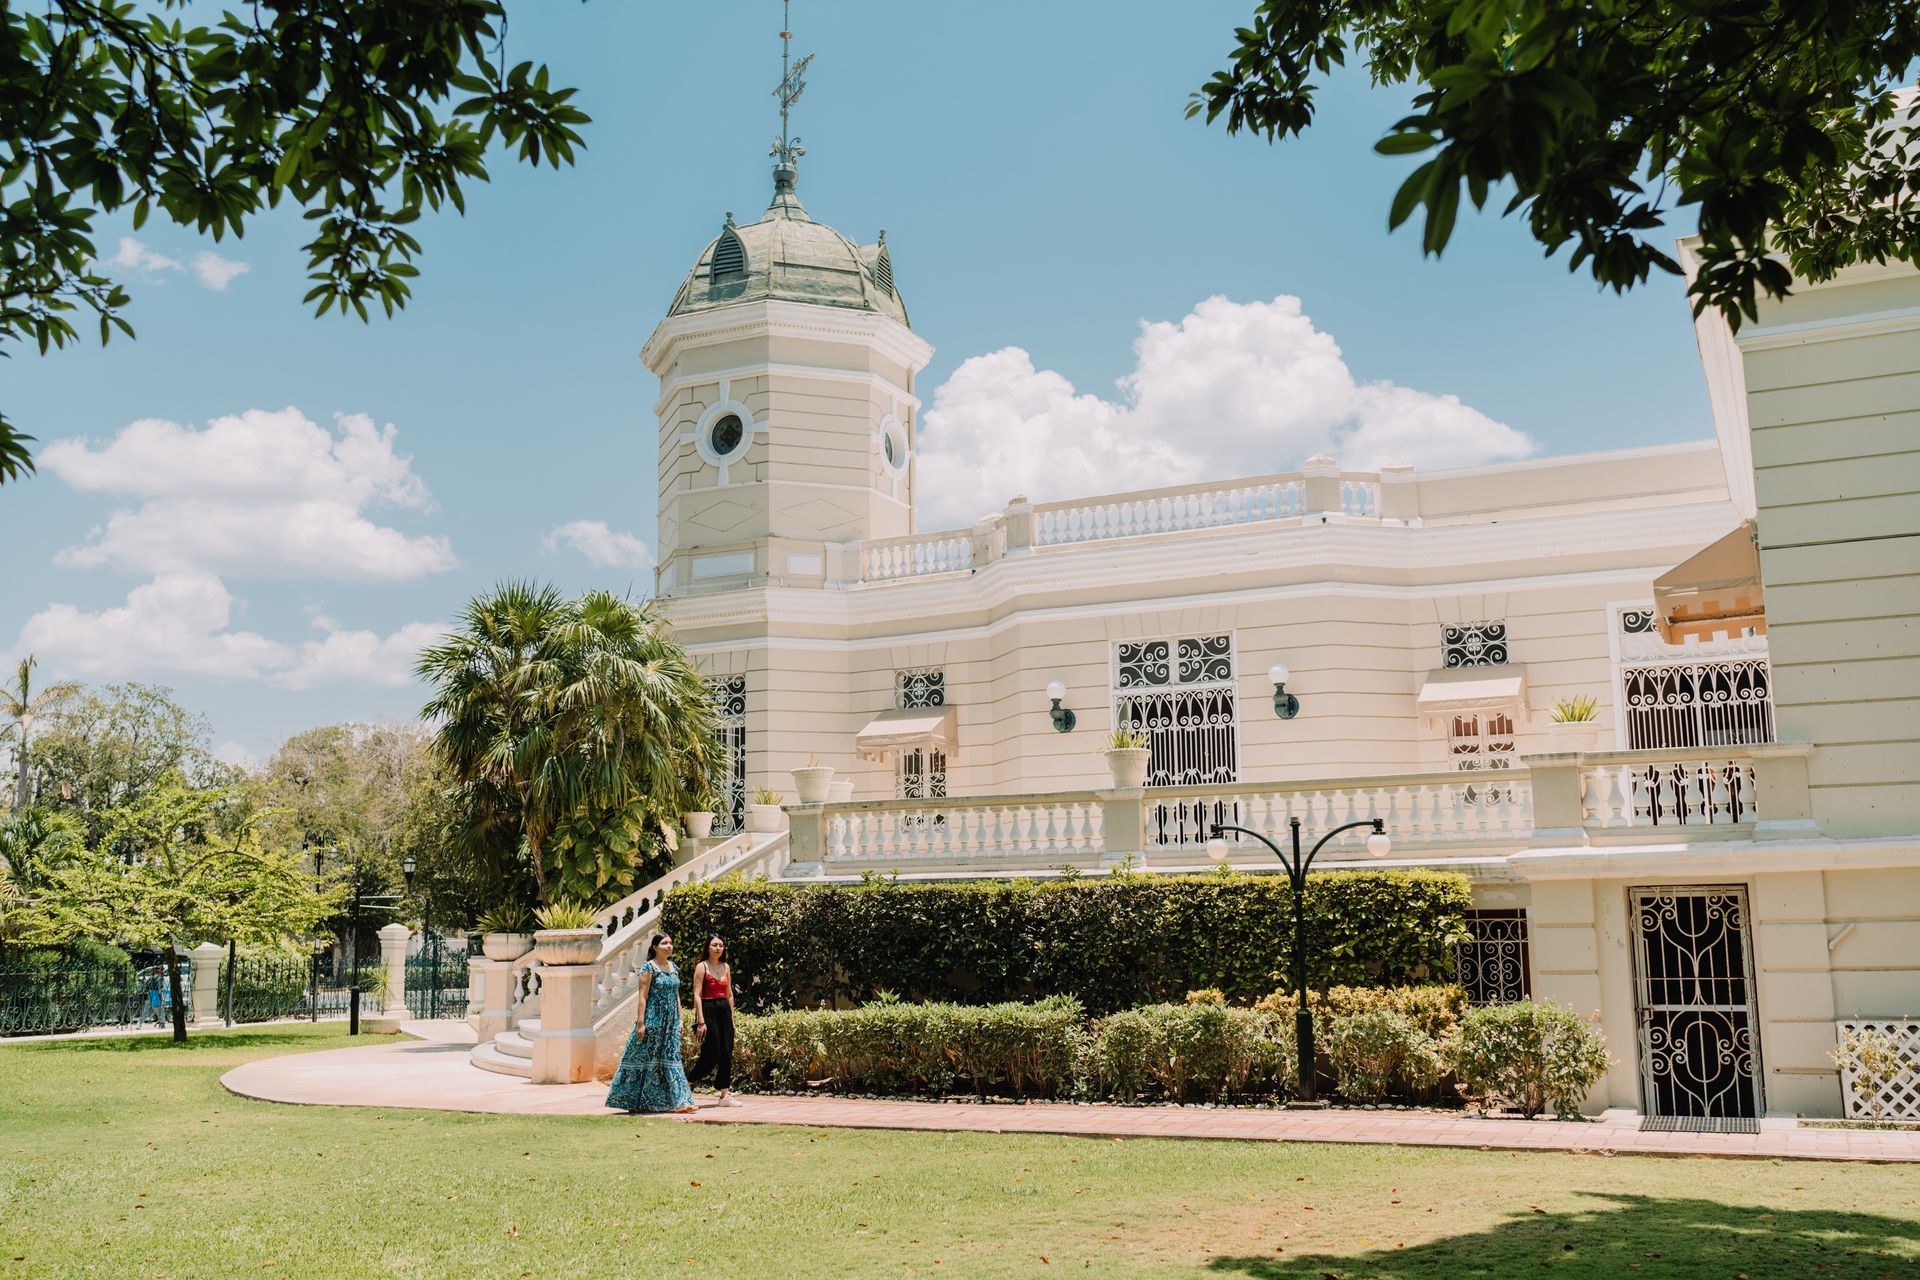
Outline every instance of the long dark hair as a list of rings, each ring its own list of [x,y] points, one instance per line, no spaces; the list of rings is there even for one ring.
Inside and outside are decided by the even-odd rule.
[[[669,934],[662,932],[657,932],[650,938],[645,959],[649,962],[654,960],[656,953],[661,942],[670,938]]]
[[[727,962],[727,946],[724,940],[719,935],[713,934],[707,941],[702,951],[701,962],[710,965]],[[713,954],[714,943],[719,943],[720,952],[717,961]]]

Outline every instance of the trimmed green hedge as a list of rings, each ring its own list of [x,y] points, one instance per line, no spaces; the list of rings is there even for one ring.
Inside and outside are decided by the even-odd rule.
[[[726,939],[737,976],[737,1000],[745,1011],[870,1002],[885,992],[910,1000],[976,1004],[1050,996],[1073,997],[1095,1016],[1156,1001],[1180,1001],[1190,989],[1217,988],[1235,1003],[1250,1002],[1287,983],[1292,897],[1285,877],[1228,873],[1194,876],[1127,875],[1104,879],[805,887],[728,879],[677,888],[666,897],[662,922],[689,955],[712,933]],[[1308,883],[1306,920],[1312,985],[1385,986],[1440,979],[1450,974],[1470,895],[1463,875],[1430,871],[1338,871],[1313,876]]]

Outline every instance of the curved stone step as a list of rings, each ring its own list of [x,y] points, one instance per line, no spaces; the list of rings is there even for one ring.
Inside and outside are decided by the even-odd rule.
[[[523,1023],[519,1029],[503,1031],[496,1035],[493,1042],[494,1047],[507,1056],[530,1060],[532,1056],[532,1046],[528,1031],[538,1028],[538,1022]]]
[[[492,1043],[477,1045],[471,1052],[470,1059],[473,1065],[481,1069],[501,1074],[531,1079],[531,1059],[518,1057],[504,1053]]]

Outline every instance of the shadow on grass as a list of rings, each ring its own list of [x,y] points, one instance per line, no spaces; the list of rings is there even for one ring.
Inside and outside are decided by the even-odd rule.
[[[134,1055],[169,1051],[190,1052],[197,1049],[229,1053],[256,1049],[337,1047],[329,1042],[339,1040],[342,1047],[356,1042],[344,1035],[331,1035],[325,1030],[313,1030],[310,1023],[307,1027],[286,1026],[253,1030],[210,1028],[190,1031],[184,1043],[176,1043],[165,1033],[129,1035],[75,1037],[70,1039],[38,1040],[10,1046],[25,1052],[72,1052]],[[371,1043],[365,1036],[359,1041]]]
[[[1354,1253],[1216,1257],[1209,1266],[1216,1272],[1262,1280],[1394,1280],[1435,1277],[1539,1275],[1544,1270],[1563,1277],[1743,1277],[1749,1280],[1812,1276],[1849,1277],[1915,1276],[1919,1225],[1913,1220],[1834,1210],[1801,1210],[1728,1205],[1716,1201],[1593,1193],[1594,1206],[1560,1214],[1525,1210],[1492,1229],[1401,1248],[1377,1247]],[[1379,1237],[1379,1223],[1368,1223],[1366,1231]]]

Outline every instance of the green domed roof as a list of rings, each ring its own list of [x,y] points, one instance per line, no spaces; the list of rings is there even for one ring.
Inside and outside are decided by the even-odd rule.
[[[876,312],[910,327],[905,305],[893,285],[891,263],[882,233],[879,243],[862,247],[810,218],[793,191],[791,168],[777,169],[775,198],[759,222],[735,226],[729,214],[726,228],[708,245],[677,293],[668,316],[707,311],[745,302],[777,300]]]

